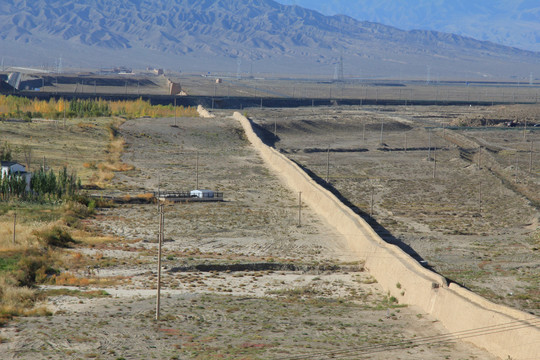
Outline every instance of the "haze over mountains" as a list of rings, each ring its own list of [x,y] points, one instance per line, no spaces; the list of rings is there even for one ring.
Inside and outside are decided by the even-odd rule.
[[[313,74],[329,78],[334,75],[338,59],[342,56],[345,77],[369,78],[374,77],[415,78],[477,78],[494,79],[507,78],[528,79],[531,73],[540,76],[540,53],[521,50],[450,34],[431,31],[406,31],[375,23],[358,21],[346,16],[324,16],[318,12],[295,6],[282,5],[271,0],[96,0],[91,2],[83,0],[3,0],[0,4],[0,56],[8,66],[14,64],[52,67],[61,56],[64,67],[153,66],[186,71],[236,73],[239,65],[242,72],[300,74]]]
[[[346,14],[358,20],[371,21],[394,26],[405,30],[420,29],[441,31],[470,37],[528,50],[540,51],[540,1],[536,0],[401,0],[357,0],[353,1],[345,0],[278,0],[285,4],[294,4],[317,10],[327,15]]]

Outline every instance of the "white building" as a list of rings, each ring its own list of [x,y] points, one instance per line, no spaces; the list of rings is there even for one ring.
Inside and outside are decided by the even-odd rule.
[[[27,185],[25,190],[30,191],[30,183],[32,174],[26,171],[26,167],[20,163],[9,161],[1,161],[1,177],[2,179],[10,174],[14,174],[25,178]]]

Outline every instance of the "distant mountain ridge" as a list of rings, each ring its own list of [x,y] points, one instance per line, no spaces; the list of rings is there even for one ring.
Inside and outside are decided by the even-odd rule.
[[[403,29],[426,29],[452,33],[533,51],[540,51],[540,2],[536,0],[446,0],[439,1],[427,0],[365,0],[345,1],[309,0],[277,0],[285,4],[295,4],[317,10],[329,15],[338,14],[345,14],[362,21],[371,21],[394,26]]]
[[[430,31],[405,31],[375,23],[358,21],[346,16],[325,16],[317,12],[296,6],[283,5],[271,0],[93,0],[36,0],[31,2],[23,0],[3,0],[0,4],[0,41],[2,56],[15,61],[17,53],[27,61],[40,56],[50,62],[62,55],[67,62],[89,65],[126,63],[135,66],[152,62],[172,67],[182,61],[182,68],[216,68],[220,66],[235,71],[237,61],[256,62],[273,71],[322,71],[329,72],[341,55],[345,58],[348,73],[383,76],[387,73],[425,73],[426,66],[433,67],[434,73],[462,74],[468,76],[494,76],[498,67],[521,63],[519,71],[539,71],[540,54],[446,33]],[[453,66],[455,70],[447,71],[448,66]]]

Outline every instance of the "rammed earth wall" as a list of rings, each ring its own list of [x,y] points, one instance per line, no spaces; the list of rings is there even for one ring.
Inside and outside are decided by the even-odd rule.
[[[356,252],[361,260],[365,260],[365,267],[377,280],[383,288],[403,303],[417,306],[438,319],[456,337],[472,343],[503,359],[538,359],[540,352],[540,318],[505,306],[495,304],[453,283],[449,285],[443,277],[425,268],[398,247],[387,243],[359,216],[341,202],[330,192],[319,185],[294,163],[274,149],[264,144],[254,131],[250,120],[235,111],[234,118],[240,122],[249,141],[259,152],[262,158],[290,189],[302,192],[302,201],[324,218],[344,236],[352,250]]]

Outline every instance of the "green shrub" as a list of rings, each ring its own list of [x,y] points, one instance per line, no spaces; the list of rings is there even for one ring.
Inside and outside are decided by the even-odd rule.
[[[14,272],[14,277],[20,286],[31,286],[37,283],[44,283],[48,276],[57,273],[51,266],[52,260],[46,255],[31,255],[22,257],[17,264],[17,271]]]
[[[48,228],[44,230],[35,232],[35,234],[39,240],[43,243],[48,246],[57,247],[69,247],[69,244],[75,242],[71,235],[65,228],[58,226],[53,226],[52,228]]]

